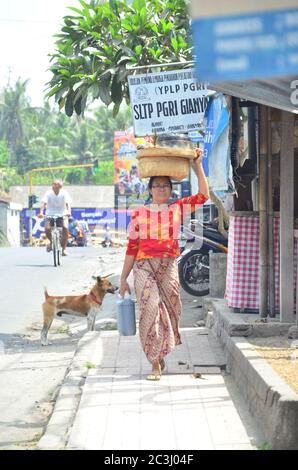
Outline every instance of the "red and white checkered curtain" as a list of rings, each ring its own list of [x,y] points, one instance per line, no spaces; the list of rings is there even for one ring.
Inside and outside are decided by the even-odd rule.
[[[227,300],[229,307],[240,308],[259,309],[259,216],[255,215],[250,215],[246,216],[230,216],[229,237],[227,268],[226,290],[225,297]],[[278,312],[279,310],[279,217],[274,217],[274,261],[275,283],[275,307]],[[297,240],[295,237],[294,252],[294,286],[296,286],[297,268]]]

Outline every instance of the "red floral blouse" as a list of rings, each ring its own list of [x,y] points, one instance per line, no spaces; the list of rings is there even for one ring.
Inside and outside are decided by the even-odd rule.
[[[157,211],[151,210],[145,206],[141,206],[133,210],[129,227],[129,240],[126,254],[136,256],[136,260],[152,258],[177,257],[180,253],[178,243],[178,239],[181,223],[186,215],[196,211],[199,205],[202,205],[208,198],[199,192],[195,195],[180,199],[170,204],[165,204],[163,208]]]

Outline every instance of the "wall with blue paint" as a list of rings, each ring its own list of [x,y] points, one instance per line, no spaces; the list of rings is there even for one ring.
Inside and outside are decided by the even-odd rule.
[[[127,229],[130,219],[130,213],[125,211],[118,211],[111,208],[86,208],[88,209],[80,208],[72,208],[72,217],[78,220],[82,220],[87,222],[91,231],[95,229],[103,229],[107,223],[111,230],[119,229],[123,231]],[[44,219],[39,219],[37,216],[39,209],[32,209],[36,213],[32,218],[32,236],[38,238],[44,231]],[[21,215],[27,237],[29,237],[29,218],[26,214],[26,209],[23,209]]]

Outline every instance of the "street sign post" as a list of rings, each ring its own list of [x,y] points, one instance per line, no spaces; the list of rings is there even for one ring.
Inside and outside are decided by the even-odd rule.
[[[31,209],[27,209],[25,212],[25,214],[27,217],[31,217],[35,216],[35,210]]]

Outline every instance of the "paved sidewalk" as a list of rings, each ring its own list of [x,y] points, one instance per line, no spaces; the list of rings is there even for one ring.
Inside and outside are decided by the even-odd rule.
[[[176,348],[166,359],[166,368],[160,382],[151,382],[146,380],[150,367],[141,348],[138,335],[131,337],[120,337],[116,331],[111,331],[88,333],[93,342],[102,343],[97,346],[97,350],[102,352],[102,358],[98,357],[99,368],[89,369],[79,405],[68,440],[67,449],[78,449],[156,450],[219,449],[254,449],[228,391],[220,368],[224,363],[219,350],[211,346],[205,329],[195,328],[183,328],[182,333],[182,345]]]

